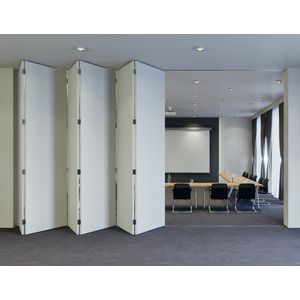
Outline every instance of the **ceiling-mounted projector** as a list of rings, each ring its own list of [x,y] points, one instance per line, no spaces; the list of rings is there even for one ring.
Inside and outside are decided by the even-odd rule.
[[[165,114],[165,116],[176,116],[176,112],[174,111],[166,111]]]
[[[176,116],[176,112],[172,110],[174,109],[172,107],[168,107],[168,109],[169,110],[165,111],[165,116]]]

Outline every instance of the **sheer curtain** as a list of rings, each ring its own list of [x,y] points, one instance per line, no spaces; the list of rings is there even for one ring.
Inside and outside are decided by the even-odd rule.
[[[279,107],[275,107],[272,111],[272,121],[271,142],[271,149],[272,153],[271,158],[271,163],[270,186],[271,192],[273,196],[279,198],[280,174],[281,161],[280,148],[279,126]]]
[[[254,175],[257,175],[258,179],[261,177],[261,169],[262,161],[261,142],[261,117],[259,116],[256,120],[256,134],[255,153],[255,163],[254,167],[255,173]]]

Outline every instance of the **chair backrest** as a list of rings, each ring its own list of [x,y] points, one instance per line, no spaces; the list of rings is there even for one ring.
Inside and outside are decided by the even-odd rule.
[[[174,184],[173,193],[173,198],[176,199],[191,199],[191,188],[189,184]]]
[[[215,183],[217,184],[212,184],[211,189],[211,199],[227,199],[228,197],[228,188],[227,184],[221,183]]]
[[[251,200],[256,198],[255,195],[255,185],[250,183],[239,184],[238,198],[241,199],[247,200]]]
[[[251,174],[250,173],[248,178],[251,180],[253,180],[253,175]]]
[[[258,183],[263,184],[264,178],[262,177],[260,177],[258,181]]]
[[[248,178],[248,173],[247,172],[243,172],[243,175],[241,176]]]
[[[264,186],[264,188],[263,188],[266,193],[268,193],[268,185],[269,179],[267,178],[265,178],[262,183]]]
[[[257,179],[257,175],[254,175],[252,178],[253,181],[256,181]]]

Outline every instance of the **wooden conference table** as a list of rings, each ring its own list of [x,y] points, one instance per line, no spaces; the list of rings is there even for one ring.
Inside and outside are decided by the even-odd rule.
[[[234,188],[238,188],[239,184],[244,183],[251,183],[255,185],[256,189],[256,199],[258,207],[259,208],[261,207],[260,206],[258,190],[259,187],[263,187],[263,185],[257,182],[244,177],[238,174],[231,173],[225,172],[220,172],[219,175],[224,181],[228,186],[230,189],[228,197],[230,197],[232,192]],[[211,187],[214,182],[189,182],[190,186],[195,190],[195,208],[199,207],[198,206],[198,199],[197,192],[198,188],[202,188],[203,190],[203,208],[205,208],[205,192]],[[166,182],[165,185],[166,188],[173,188],[175,183],[181,183],[179,182]]]

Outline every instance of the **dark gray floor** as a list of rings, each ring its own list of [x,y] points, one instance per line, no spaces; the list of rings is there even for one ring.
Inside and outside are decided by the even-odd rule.
[[[241,215],[231,214],[231,217],[247,217],[242,224],[240,219],[236,224],[198,224],[191,225],[187,224],[174,224],[136,236],[132,236],[116,227],[76,237],[67,227],[26,236],[21,236],[17,230],[0,230],[0,265],[300,265],[300,229],[288,229],[279,224],[280,214],[271,221],[267,218],[266,224],[258,223],[257,218],[253,225],[249,224],[249,215]],[[267,216],[267,207],[264,212]],[[250,215],[255,218],[258,215]]]

